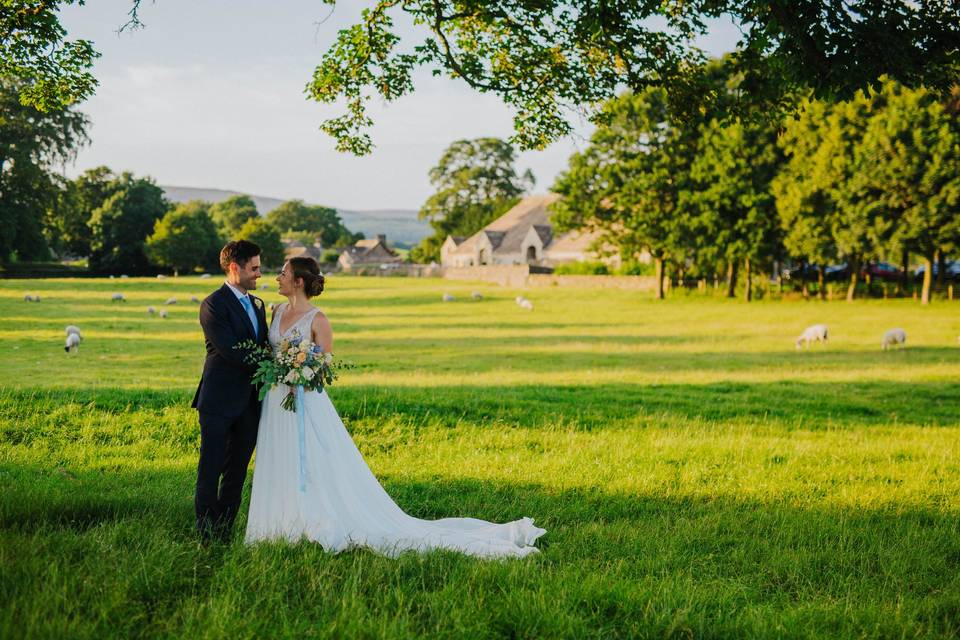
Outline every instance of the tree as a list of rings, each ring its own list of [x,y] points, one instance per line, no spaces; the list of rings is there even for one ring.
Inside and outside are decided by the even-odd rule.
[[[22,103],[42,112],[53,113],[63,111],[67,106],[85,99],[94,93],[97,82],[89,71],[98,55],[94,50],[91,42],[83,40],[65,41],[66,31],[60,23],[58,13],[63,5],[83,4],[83,0],[28,0],[16,2],[4,2],[0,15],[0,76],[18,78],[17,92]]]
[[[700,128],[697,152],[690,168],[691,188],[683,193],[682,202],[696,212],[695,237],[709,244],[708,251],[717,253],[728,266],[728,296],[733,298],[737,277],[737,265],[743,263],[746,302],[752,299],[752,276],[754,265],[776,257],[781,246],[778,220],[770,185],[781,162],[781,156],[776,144],[776,129],[759,121],[748,122],[736,121],[726,124],[715,119]]]
[[[667,88],[674,110],[691,115],[709,94],[710,85],[700,73],[704,57],[693,41],[707,31],[707,18],[729,17],[744,34],[734,61],[744,76],[745,102],[725,104],[727,115],[743,115],[757,104],[766,104],[775,119],[792,105],[797,89],[811,88],[820,97],[845,98],[885,73],[911,85],[925,83],[942,91],[955,82],[960,64],[960,14],[951,2],[903,2],[899,0],[852,0],[839,6],[830,0],[786,1],[637,2],[633,1],[555,0],[504,3],[496,0],[377,0],[357,23],[342,31],[316,68],[307,89],[312,100],[345,104],[345,114],[325,121],[321,128],[336,139],[338,149],[359,154],[371,152],[367,103],[376,93],[388,103],[414,91],[413,75],[418,66],[465,81],[472,89],[495,93],[514,110],[514,142],[525,148],[540,148],[572,131],[565,109],[586,111],[596,121],[603,121],[604,112],[594,107],[613,97],[625,86],[638,94],[651,85]],[[393,27],[398,12],[424,32],[421,42],[407,42]]]
[[[117,176],[106,166],[100,166],[86,171],[75,179],[65,183],[59,194],[55,205],[49,210],[45,226],[48,241],[56,251],[76,256],[88,256],[91,251],[92,232],[89,224],[92,214],[111,194],[116,185]]]
[[[285,253],[280,234],[276,227],[266,220],[259,218],[249,220],[241,229],[238,234],[238,239],[246,239],[260,246],[261,250],[261,261],[264,266],[271,267],[277,267],[283,264]]]
[[[344,226],[336,210],[332,208],[318,205],[307,205],[301,200],[291,200],[283,203],[271,211],[267,216],[267,220],[282,233],[308,233],[319,239],[324,247],[341,246],[351,243],[359,238]]]
[[[829,192],[833,180],[832,159],[823,143],[825,133],[822,129],[830,107],[822,101],[814,100],[805,103],[796,118],[790,118],[786,122],[780,144],[788,158],[773,181],[772,188],[780,221],[785,249],[790,255],[803,261],[803,266],[816,263],[818,270],[818,296],[825,300],[825,266],[837,258],[838,252],[832,233],[833,223],[831,219],[836,213],[836,207]],[[806,279],[802,274],[804,292],[806,296]]]
[[[884,108],[873,115],[864,131],[860,154],[869,163],[857,177],[861,187],[872,195],[895,223],[886,234],[893,244],[920,255],[925,266],[921,298],[923,305],[930,302],[933,266],[945,252],[960,243],[960,126],[935,93],[925,88],[911,89],[887,78],[877,93]]]
[[[480,138],[473,140],[458,140],[450,145],[429,173],[430,180],[436,191],[423,205],[418,214],[421,219],[427,219],[434,230],[434,235],[424,239],[411,253],[412,259],[420,262],[439,261],[439,248],[449,235],[472,235],[494,220],[515,204],[519,198],[533,186],[535,179],[529,170],[518,176],[515,167],[516,153],[512,145],[498,138]]]
[[[170,206],[163,196],[163,191],[150,178],[134,178],[132,174],[125,172],[109,186],[113,193],[92,214],[90,224],[92,234],[90,264],[92,268],[113,271],[127,271],[142,272],[150,265],[145,253],[145,241],[154,229],[155,223],[165,215]]]
[[[146,241],[146,253],[153,264],[173,268],[176,275],[181,270],[189,271],[196,268],[209,269],[217,269],[222,241],[217,228],[209,214],[210,204],[199,200],[194,200],[178,206],[156,222],[153,233]]]
[[[602,232],[604,241],[618,246],[622,257],[628,259],[645,250],[654,260],[656,272],[656,298],[662,300],[664,293],[663,281],[665,263],[682,251],[686,218],[680,209],[682,192],[685,188],[696,139],[690,128],[675,120],[670,109],[666,92],[661,89],[649,89],[637,94],[627,93],[604,106],[605,125],[596,130],[587,149],[571,157],[570,168],[559,176],[551,189],[565,197],[553,205],[553,220],[559,230],[582,229]]]
[[[236,195],[214,204],[210,208],[209,213],[212,219],[219,229],[222,236],[229,239],[237,236],[240,230],[248,220],[259,218],[259,214],[254,202],[248,195]]]
[[[44,223],[50,209],[55,207],[61,180],[53,169],[73,158],[78,147],[86,143],[87,117],[70,109],[43,112],[21,103],[18,97],[24,86],[24,82],[7,78],[0,78],[0,263],[5,263],[15,254],[19,260],[43,259],[50,255],[43,232]]]

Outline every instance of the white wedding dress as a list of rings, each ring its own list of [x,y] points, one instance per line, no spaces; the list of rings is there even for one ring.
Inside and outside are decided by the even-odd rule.
[[[317,542],[327,551],[338,552],[354,547],[365,547],[391,557],[408,550],[423,552],[435,549],[446,549],[484,558],[523,557],[538,551],[533,545],[546,530],[535,526],[529,517],[501,525],[472,518],[447,518],[433,521],[419,519],[406,514],[387,494],[368,467],[344,426],[325,391],[303,393],[304,419],[303,479],[301,475],[300,437],[297,414],[282,408],[280,403],[290,388],[280,385],[270,390],[264,401],[260,421],[251,499],[245,539],[247,543],[270,540],[296,541],[305,539]],[[281,340],[280,322],[287,304],[282,304],[278,309],[269,333],[270,343],[275,349]],[[288,336],[296,331],[307,337],[315,311],[310,311],[286,331]]]

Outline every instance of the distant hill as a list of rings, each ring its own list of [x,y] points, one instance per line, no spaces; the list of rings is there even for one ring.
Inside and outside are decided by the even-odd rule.
[[[361,211],[338,209],[338,213],[346,226],[352,231],[361,231],[368,239],[380,234],[385,234],[389,242],[413,245],[432,233],[431,227],[424,221],[418,220],[416,210],[393,209]],[[212,202],[219,202],[241,193],[229,190],[168,186],[160,185],[169,201],[179,203],[197,199]],[[246,194],[252,198],[261,216],[265,215],[285,201],[283,199]]]

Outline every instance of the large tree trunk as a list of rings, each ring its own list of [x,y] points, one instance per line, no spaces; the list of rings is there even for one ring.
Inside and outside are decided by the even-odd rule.
[[[726,297],[730,298],[734,298],[737,278],[737,266],[736,261],[732,260],[728,263],[727,278],[727,285],[728,287]]]
[[[925,305],[930,303],[930,297],[932,278],[932,270],[934,259],[932,256],[924,257],[924,270],[922,290],[921,299],[921,303]]]
[[[905,296],[908,286],[909,264],[909,252],[903,249],[901,259],[901,271],[898,286],[898,294]]]
[[[860,260],[849,260],[848,263],[850,271],[850,279],[846,299],[849,303],[855,299],[856,289],[858,283],[860,267]]]
[[[825,270],[825,266],[821,264],[822,265],[818,265],[818,296],[820,300],[826,300],[826,293]]]
[[[752,299],[752,282],[751,261],[749,257],[746,257],[744,264],[744,271],[745,293],[744,300],[749,303]]]
[[[664,299],[664,289],[663,285],[664,275],[664,262],[662,258],[654,258],[656,284],[655,299],[660,300]]]
[[[807,264],[804,260],[800,263],[800,267],[801,289],[803,298],[807,299],[809,295],[807,277],[806,270]]]

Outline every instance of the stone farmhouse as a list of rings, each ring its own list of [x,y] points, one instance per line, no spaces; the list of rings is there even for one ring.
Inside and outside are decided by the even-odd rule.
[[[466,267],[488,265],[529,265],[551,267],[566,263],[601,260],[600,256],[592,248],[599,238],[600,233],[583,233],[575,231],[555,235],[553,226],[549,219],[548,205],[560,198],[558,194],[534,195],[525,198],[499,218],[468,238],[449,236],[441,247],[441,264],[445,267]]]
[[[385,235],[381,234],[374,239],[365,239],[357,241],[354,245],[347,247],[340,255],[337,261],[342,271],[348,272],[354,269],[364,267],[381,267],[381,265],[398,265],[403,262],[401,257],[388,247]]]
[[[298,240],[288,239],[283,239],[282,243],[284,247],[285,260],[295,257],[311,257],[319,261],[323,251],[323,247],[318,238],[312,245],[306,245],[302,242]]]

